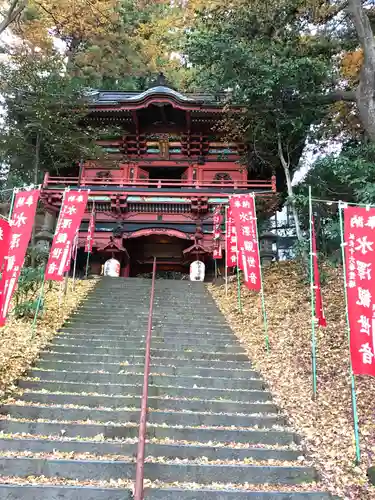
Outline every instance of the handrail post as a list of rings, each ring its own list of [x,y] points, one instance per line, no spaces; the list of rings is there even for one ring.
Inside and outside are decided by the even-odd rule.
[[[154,257],[153,266],[149,313],[147,331],[145,351],[143,390],[142,394],[140,416],[137,455],[134,500],[143,500],[144,496],[144,470],[145,448],[147,425],[148,390],[148,385],[150,368],[151,346],[152,326],[153,310],[155,290],[156,262],[156,257]]]
[[[48,184],[49,178],[49,174],[50,173],[46,172],[44,177],[43,184],[43,188],[46,188]]]

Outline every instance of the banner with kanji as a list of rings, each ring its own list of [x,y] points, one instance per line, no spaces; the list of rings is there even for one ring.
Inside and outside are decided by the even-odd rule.
[[[374,357],[375,351],[375,208],[368,209],[354,206],[344,207],[344,236],[345,254],[346,284],[348,304],[348,315],[350,331],[350,350],[353,373],[357,375],[370,375],[375,376],[375,361]]]
[[[10,234],[11,236],[11,227],[9,221],[5,219],[0,218],[0,271],[1,271],[4,261],[4,260],[8,253]]]
[[[85,247],[85,252],[90,253],[92,253],[93,245],[93,239],[95,231],[95,213],[94,208],[91,213],[88,229],[88,232]]]
[[[215,208],[213,219],[213,259],[222,259],[221,233],[222,234],[221,226],[223,219],[221,212],[221,206]]]
[[[226,266],[229,268],[235,267],[237,264],[237,237],[236,228],[233,221],[232,212],[230,207],[228,207],[227,213],[226,238]]]
[[[65,272],[69,269],[73,242],[77,231],[79,227],[86,208],[88,197],[88,191],[67,191],[64,198],[55,234],[53,240],[45,275],[45,280],[51,280],[62,281]]]
[[[34,223],[37,205],[39,198],[40,190],[32,190],[28,191],[20,191],[15,195],[12,215],[10,223],[11,228],[4,270],[0,286],[0,327],[5,324],[7,314],[9,310],[11,300],[17,284],[24,262],[27,249],[31,236],[32,228]]]
[[[234,224],[237,232],[237,242],[239,253],[239,266],[244,274],[244,282],[249,289],[260,291],[261,287],[260,260],[259,248],[257,235],[255,201],[253,195],[242,195],[232,197],[230,201],[230,207]]]
[[[320,275],[318,263],[317,246],[316,242],[315,223],[313,215],[312,217],[312,247],[313,269],[314,286],[315,304],[315,315],[319,326],[325,327],[327,326],[326,319],[324,314],[321,289]]]

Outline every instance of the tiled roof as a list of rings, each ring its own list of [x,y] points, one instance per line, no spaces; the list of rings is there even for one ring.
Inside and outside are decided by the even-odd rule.
[[[144,91],[91,91],[88,95],[94,105],[107,105],[125,103],[138,103],[147,98],[159,96],[164,97],[170,97],[187,104],[198,104],[206,103],[209,105],[217,105],[224,102],[228,94],[223,93],[215,95],[211,95],[206,93],[191,93],[183,94],[165,86],[157,86]]]

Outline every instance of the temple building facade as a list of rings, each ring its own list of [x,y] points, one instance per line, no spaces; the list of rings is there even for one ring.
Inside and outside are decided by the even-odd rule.
[[[42,200],[45,210],[43,226],[37,235],[38,245],[43,246],[52,240],[57,217],[65,188],[89,190],[89,201],[79,235],[78,265],[82,268],[85,259],[84,248],[91,211],[95,209],[95,231],[91,264],[92,273],[99,273],[103,263],[112,255],[121,262],[121,276],[135,276],[150,271],[154,255],[158,259],[158,270],[188,272],[190,263],[198,258],[204,261],[208,270],[212,264],[213,236],[212,237],[214,207],[227,205],[229,196],[238,193],[255,192],[271,212],[277,205],[276,178],[272,173],[255,173],[243,159],[247,157],[245,145],[239,142],[226,143],[218,125],[226,112],[224,96],[212,96],[204,94],[182,94],[163,84],[142,92],[108,91],[93,93],[83,125],[90,130],[95,130],[99,138],[97,143],[103,150],[103,159],[80,162],[65,177],[46,174],[42,188]],[[243,112],[239,106],[231,110],[234,114]]]

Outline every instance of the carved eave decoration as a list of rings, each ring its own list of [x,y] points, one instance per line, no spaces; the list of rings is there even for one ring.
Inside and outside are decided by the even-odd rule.
[[[129,255],[125,247],[123,247],[121,238],[114,238],[112,235],[109,242],[103,246],[98,248],[98,251],[111,252],[124,252],[128,258],[130,256]]]
[[[182,251],[185,258],[191,255],[201,255],[210,254],[210,251],[206,250],[203,246],[197,243],[196,243]]]

